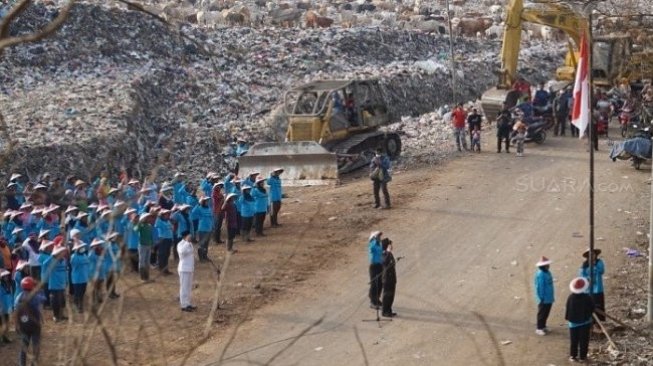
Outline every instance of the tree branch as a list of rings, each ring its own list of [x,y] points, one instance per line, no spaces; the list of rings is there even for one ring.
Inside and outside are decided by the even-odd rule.
[[[38,42],[52,34],[62,26],[62,25],[67,19],[73,6],[77,0],[69,0],[66,4],[60,11],[57,17],[49,23],[41,30],[34,33],[8,38],[2,37],[0,40],[0,53],[5,48],[24,43]],[[31,0],[22,0],[18,7],[24,3],[29,3]],[[6,21],[2,25],[8,28],[10,22]],[[15,8],[12,12],[17,11]]]
[[[4,19],[0,23],[0,38],[4,39],[8,36],[10,25],[13,20],[27,8],[27,6],[31,4],[31,0],[21,0],[19,3],[14,5]]]

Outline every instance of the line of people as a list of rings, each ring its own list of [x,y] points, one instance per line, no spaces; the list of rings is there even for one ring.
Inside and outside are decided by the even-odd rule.
[[[594,249],[592,257],[593,265],[593,278],[590,274],[590,252],[589,248],[583,254],[584,261],[580,267],[576,278],[572,279],[569,285],[571,293],[567,299],[565,310],[565,318],[569,329],[570,343],[569,362],[587,362],[591,328],[594,324],[593,313],[601,321],[605,321],[605,300],[603,278],[606,268],[603,260],[598,258],[601,253],[601,249]],[[536,325],[536,334],[542,336],[548,335],[550,331],[546,324],[555,299],[554,280],[550,270],[551,260],[543,256],[536,264],[537,270],[534,277],[534,285],[535,299],[538,306]]]
[[[234,242],[240,233],[243,242],[252,242],[251,231],[262,238],[267,215],[272,227],[280,226],[279,219],[283,195],[281,176],[283,168],[272,170],[267,180],[254,171],[241,179],[231,172],[223,178],[211,171],[197,186],[187,181],[184,173],[176,173],[172,180],[158,185],[150,180],[142,182],[122,174],[116,187],[111,187],[108,176],[104,175],[90,185],[79,179],[66,179],[64,192],[56,194],[59,187],[47,172],[37,182],[28,183],[21,174],[12,174],[5,193],[6,205],[0,230],[0,342],[8,342],[9,314],[20,309],[32,309],[23,318],[41,318],[41,307],[52,310],[54,322],[66,321],[66,292],[70,295],[75,310],[83,314],[87,288],[94,308],[107,298],[114,299],[120,296],[116,291],[116,283],[125,266],[140,274],[141,281],[150,282],[150,268],[157,268],[162,275],[170,275],[169,262],[171,254],[177,259],[193,255],[194,243],[198,243],[197,251],[200,261],[209,261],[209,242],[222,243],[222,227],[226,230],[226,249],[235,254]],[[196,309],[190,303],[190,289],[192,278],[188,281],[188,266],[180,262],[178,269],[181,281],[180,298],[184,312]],[[31,344],[37,354],[40,334],[31,324],[20,331],[25,349]],[[21,323],[16,321],[19,331]],[[179,242],[183,248],[176,248]]]

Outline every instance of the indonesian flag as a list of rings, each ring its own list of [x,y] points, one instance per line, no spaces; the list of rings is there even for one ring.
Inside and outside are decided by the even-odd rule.
[[[583,34],[581,38],[580,51],[580,56],[577,67],[573,92],[572,124],[579,129],[579,138],[583,137],[591,119],[590,106],[590,95],[588,73],[589,69],[588,65],[589,61],[588,56],[588,42],[585,34]]]

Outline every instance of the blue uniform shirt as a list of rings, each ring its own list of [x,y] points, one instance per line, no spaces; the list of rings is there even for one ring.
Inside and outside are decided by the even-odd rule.
[[[165,220],[160,217],[158,217],[155,222],[154,226],[157,231],[157,238],[162,239],[173,239],[173,228],[172,224],[169,220]]]
[[[90,264],[89,259],[87,254],[85,253],[74,252],[71,256],[71,280],[72,284],[82,284],[87,283],[90,275]]]
[[[603,293],[604,291],[603,279],[603,275],[605,271],[605,265],[602,259],[598,259],[594,267],[594,279],[590,282],[592,282],[592,292],[595,294]],[[590,276],[589,266],[585,267],[581,267],[579,271],[579,276],[585,278],[589,280]],[[585,292],[589,293],[589,289]]]
[[[550,271],[545,271],[538,269],[534,278],[535,297],[537,304],[552,304],[554,301],[554,288],[553,279],[552,275]]]
[[[269,193],[271,202],[281,202],[283,193],[282,188],[282,182],[279,176],[270,175],[267,181],[269,188]]]
[[[191,214],[194,220],[198,220],[197,232],[211,232],[213,229],[213,219],[212,210],[207,206],[198,205],[193,209]]]
[[[267,192],[264,191],[257,187],[256,187],[252,189],[252,196],[254,197],[255,201],[255,212],[258,213],[265,213],[267,212],[268,204],[268,196]]]
[[[368,248],[368,257],[371,264],[382,264],[383,262],[382,254],[383,252],[382,246],[377,238],[373,238],[369,241]]]

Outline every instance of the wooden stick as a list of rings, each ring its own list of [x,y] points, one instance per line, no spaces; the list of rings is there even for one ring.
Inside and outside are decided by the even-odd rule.
[[[595,321],[596,321],[600,328],[607,338],[611,346],[616,350],[618,350],[617,346],[616,345],[612,340],[607,331],[604,327],[601,321],[600,321],[595,313],[592,314]]]
[[[641,335],[642,333],[641,331],[633,327],[614,317],[607,314],[600,309],[594,309],[594,311],[600,315],[602,315],[622,326],[623,326],[631,330],[636,333]]]

